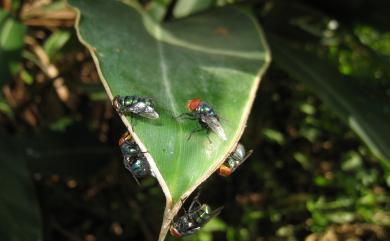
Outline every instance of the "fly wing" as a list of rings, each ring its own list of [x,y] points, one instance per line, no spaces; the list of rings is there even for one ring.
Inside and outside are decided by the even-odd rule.
[[[143,112],[139,113],[140,116],[151,119],[157,119],[159,118],[159,114],[150,106],[147,106],[144,110]]]
[[[241,165],[250,157],[253,152],[253,150],[249,150],[246,155],[239,163],[234,169],[233,172],[235,170]]]
[[[144,111],[144,109],[148,106],[143,102],[138,102],[136,103],[126,107],[126,110],[129,112],[131,112],[135,114],[139,114]]]
[[[200,230],[201,227],[195,227],[187,230],[186,231],[185,235],[190,235],[195,233],[199,230]]]
[[[140,182],[136,176],[131,170],[130,172],[135,180],[138,186],[141,187],[141,183]]]
[[[219,207],[211,212],[210,219],[211,219],[219,215],[224,207],[222,206],[220,207]]]
[[[144,102],[139,102],[127,107],[127,111],[134,113],[146,118],[155,119],[159,118],[159,117],[158,113],[154,110],[154,108],[148,105]]]
[[[221,125],[218,119],[214,116],[206,115],[202,115],[201,118],[202,122],[206,123],[209,128],[218,135],[221,139],[225,141],[227,140],[224,130]]]
[[[207,219],[202,220],[202,222],[198,224],[201,226],[203,226],[207,223],[212,219],[219,215],[224,207],[222,206],[220,207],[219,207],[216,209],[212,211],[211,212],[207,217]]]

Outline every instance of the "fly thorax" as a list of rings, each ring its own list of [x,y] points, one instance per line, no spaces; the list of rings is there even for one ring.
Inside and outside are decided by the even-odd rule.
[[[237,162],[233,157],[229,157],[225,163],[229,168],[235,168],[237,164]]]
[[[125,142],[121,147],[121,151],[123,155],[125,155],[129,156],[134,157],[138,155],[140,151],[137,145],[133,142]]]
[[[130,106],[136,103],[137,103],[138,99],[137,101],[138,98],[134,96],[126,96],[125,98],[124,96],[123,105],[126,106]]]

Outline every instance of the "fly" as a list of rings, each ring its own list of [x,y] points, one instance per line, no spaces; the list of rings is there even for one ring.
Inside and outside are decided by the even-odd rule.
[[[119,144],[123,157],[123,162],[125,167],[133,176],[138,184],[140,184],[138,179],[146,176],[150,174],[154,176],[151,170],[148,162],[144,154],[136,143],[132,138],[129,132],[125,132],[119,140]]]
[[[171,235],[178,238],[184,236],[188,235],[193,234],[213,218],[220,214],[220,213],[223,208],[224,207],[220,207],[214,210],[211,209],[209,205],[205,204],[201,204],[198,200],[198,194],[193,200],[188,210],[182,216],[175,218],[171,225],[170,230]]]
[[[113,105],[116,110],[119,114],[127,114],[131,113],[147,118],[151,119],[155,119],[159,118],[159,114],[155,111],[154,105],[152,99],[148,97],[132,96],[115,96],[113,100]]]
[[[253,152],[253,150],[249,150],[247,154],[245,148],[241,143],[238,143],[234,151],[225,161],[220,167],[219,170],[219,174],[222,176],[229,176],[247,159]]]
[[[211,106],[207,102],[201,101],[198,97],[193,99],[189,100],[187,104],[187,108],[189,109],[190,113],[182,113],[179,117],[183,115],[187,115],[190,119],[197,120],[201,127],[201,129],[193,130],[190,135],[188,139],[190,139],[191,135],[195,132],[205,129],[209,132],[210,130],[217,134],[222,140],[226,141],[227,139],[224,130],[220,124],[220,120],[218,116]]]

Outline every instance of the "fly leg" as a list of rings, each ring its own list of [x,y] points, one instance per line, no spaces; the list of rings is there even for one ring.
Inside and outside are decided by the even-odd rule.
[[[134,123],[133,119],[134,119],[133,115],[130,115],[130,123],[132,131],[135,131],[135,127],[134,129],[135,125],[132,123]]]
[[[183,113],[175,117],[177,119],[183,119],[196,120],[196,118],[192,115],[194,114],[188,113]]]
[[[132,171],[130,162],[132,161],[127,157],[125,157],[123,161],[126,169],[130,172],[136,182],[139,187],[141,187],[141,183],[140,182],[133,171]]]
[[[198,208],[201,207],[201,203],[199,201],[200,191],[198,191],[198,192],[194,198],[193,199],[193,200],[190,205],[188,211],[191,212],[195,209],[194,207],[196,204]]]
[[[141,187],[141,183],[140,182],[136,176],[132,171],[130,171],[138,186]]]
[[[208,131],[207,133],[209,133],[209,129],[208,127],[202,124],[202,122],[198,121],[197,123],[199,127],[199,129],[195,129],[191,131],[190,135],[188,136],[187,140],[191,140],[190,139],[192,135],[193,134],[197,132],[203,131],[207,130],[205,131]],[[210,139],[209,138],[209,142],[212,143]]]
[[[204,131],[204,129],[202,128],[198,129],[196,129],[192,130],[187,139],[187,141],[191,139],[192,135],[197,132]]]

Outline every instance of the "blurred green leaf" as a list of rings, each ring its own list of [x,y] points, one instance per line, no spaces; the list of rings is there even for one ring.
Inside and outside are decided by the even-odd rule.
[[[0,112],[3,112],[5,114],[10,118],[14,117],[13,116],[13,113],[11,108],[5,100],[1,99],[1,94],[0,96]]]
[[[28,85],[34,84],[33,83],[33,76],[28,72],[24,69],[23,68],[20,72],[20,76],[21,78],[24,82],[25,83]]]
[[[19,143],[11,141],[10,137],[2,134],[0,140],[0,165],[1,163],[0,173],[0,240],[15,241],[38,241],[42,240],[41,223],[40,213],[35,195],[34,187],[26,166],[26,160],[22,157],[21,152],[19,147]]]
[[[160,1],[151,1],[148,5],[146,9],[147,12],[154,20],[158,22],[162,21],[166,14],[167,10],[167,3],[164,3]]]
[[[303,168],[307,170],[311,169],[312,165],[312,164],[309,160],[309,159],[305,154],[300,152],[295,152],[293,156],[296,161],[301,164]]]
[[[285,140],[283,134],[280,132],[274,129],[271,129],[267,128],[263,130],[262,133],[263,134],[265,138],[278,144],[281,145],[283,144]]]
[[[45,51],[48,55],[50,59],[52,59],[62,47],[66,44],[70,37],[71,36],[69,32],[67,31],[62,31],[58,30],[51,34],[50,36],[45,42],[43,46],[43,47]]]
[[[287,237],[285,238],[292,237],[294,236],[294,226],[292,225],[286,225],[281,227],[276,231],[276,235],[282,237]],[[289,241],[292,239],[288,239]]]
[[[334,212],[326,214],[327,217],[331,222],[343,224],[341,223],[348,223],[352,222],[355,218],[355,214],[350,212],[342,211],[337,211],[339,212]]]
[[[4,22],[1,27],[0,32],[0,47],[2,50],[9,51],[14,51],[19,49],[24,46],[23,45],[23,39],[26,31],[26,27],[24,25],[10,17],[8,17]]]
[[[343,158],[342,169],[346,171],[348,171],[356,169],[362,166],[362,159],[360,155],[356,152],[355,151],[351,151],[351,152],[346,153]]]
[[[316,176],[314,179],[314,183],[318,186],[329,186],[331,184],[331,180],[328,179],[322,176]]]
[[[226,230],[226,224],[220,219],[218,218],[214,218],[208,222],[204,227],[204,228],[201,230],[205,232],[220,231]]]
[[[3,23],[6,19],[8,15],[9,14],[5,11],[1,9],[0,10],[0,27],[2,27]]]
[[[278,66],[286,71],[293,77],[301,81],[305,84],[336,112],[362,139],[379,159],[383,161],[384,167],[390,171],[390,139],[388,133],[390,133],[390,109],[389,102],[380,97],[370,90],[373,88],[366,88],[357,82],[351,79],[347,80],[340,75],[335,68],[327,62],[316,57],[315,55],[301,49],[299,50],[292,47],[283,39],[271,35],[269,37],[275,62]]]
[[[0,8],[0,87],[2,83],[10,78],[10,67],[13,62],[17,61],[20,57],[20,52],[24,44],[23,43],[24,36],[26,32],[26,27],[22,24],[13,18],[7,13]]]
[[[314,106],[312,104],[305,102],[306,103],[302,103],[300,107],[300,110],[304,113],[308,115],[312,115],[314,114],[316,110]]]
[[[300,134],[308,140],[313,143],[316,143],[320,134],[320,132],[318,129],[318,128],[307,126],[303,126],[299,131]],[[305,117],[305,122],[311,123],[311,118],[307,117],[306,119]]]
[[[202,1],[196,0],[178,0],[175,6],[173,13],[174,17],[179,18],[191,15],[198,12],[203,11],[215,5],[216,4],[216,0],[200,0]]]

